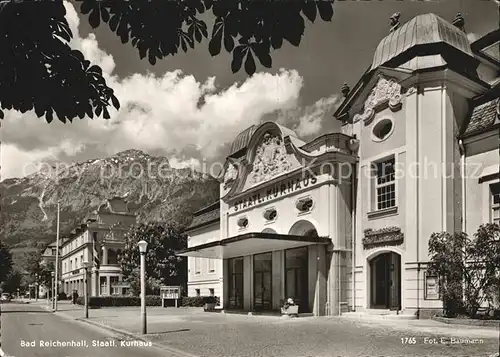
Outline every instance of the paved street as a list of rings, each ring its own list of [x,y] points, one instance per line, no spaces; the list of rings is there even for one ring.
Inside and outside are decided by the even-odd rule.
[[[208,357],[278,356],[295,357],[331,357],[424,356],[462,356],[475,357],[488,356],[498,351],[498,331],[493,328],[486,329],[466,326],[448,325],[431,320],[359,321],[336,317],[284,319],[271,316],[254,316],[212,313],[207,313],[195,308],[161,308],[149,307],[148,312],[148,338],[158,343],[199,356]],[[90,311],[90,320],[135,333],[140,332],[139,307],[125,307],[121,308],[104,308]],[[60,308],[65,315],[80,319],[83,315],[83,309],[66,304]],[[452,341],[451,338],[473,340],[460,343],[441,343]]]
[[[62,318],[44,310],[38,305],[9,303],[1,305],[2,313],[2,349],[8,356],[23,357],[86,357],[94,356],[107,357],[117,356],[124,357],[157,357],[166,355],[154,347],[120,347],[122,341],[126,344],[133,344],[138,343],[129,338],[114,336],[108,332],[79,322]],[[57,343],[57,341],[75,344],[75,347],[41,347],[40,343]],[[92,346],[93,342],[105,344],[110,346],[98,348]],[[23,346],[24,342],[34,344],[35,347]]]

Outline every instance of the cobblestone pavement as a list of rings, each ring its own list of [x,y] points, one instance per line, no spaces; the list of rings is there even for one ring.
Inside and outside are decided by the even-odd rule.
[[[206,313],[198,309],[148,308],[148,338],[158,343],[204,357],[218,356],[223,357],[277,356],[298,357],[330,357],[423,356],[467,356],[472,357],[489,356],[499,350],[499,331],[494,329],[476,328],[469,326],[452,326],[429,320],[409,321],[361,321],[335,317],[283,319],[271,316],[253,316],[211,313]],[[90,311],[90,319],[117,328],[136,333],[140,332],[139,307],[132,308],[108,308]],[[65,314],[80,318],[83,311],[68,309]],[[471,341],[458,341],[459,337]]]

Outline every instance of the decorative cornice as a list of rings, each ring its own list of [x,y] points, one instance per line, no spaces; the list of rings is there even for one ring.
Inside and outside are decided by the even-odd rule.
[[[402,106],[402,86],[392,78],[388,79],[379,74],[379,78],[375,88],[373,88],[365,102],[363,113],[354,115],[353,123],[363,120],[367,125],[371,122],[377,112],[384,109],[388,106],[393,112],[400,110]]]
[[[379,245],[397,245],[402,244],[404,239],[404,235],[399,227],[388,227],[374,230],[372,229],[365,229],[364,234],[362,241],[364,248],[367,249]]]

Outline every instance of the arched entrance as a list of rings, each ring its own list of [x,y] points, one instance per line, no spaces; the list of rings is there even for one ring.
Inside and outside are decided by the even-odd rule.
[[[373,309],[380,309],[401,310],[401,256],[394,252],[384,252],[377,255],[369,260],[369,271],[370,287],[369,306]]]
[[[309,264],[309,249],[307,245],[303,247],[295,248],[285,250],[285,289],[286,297],[292,297],[299,306],[299,312],[310,312],[309,295],[309,278],[308,274]],[[318,237],[317,231],[314,225],[310,221],[302,220],[295,223],[291,228],[289,234],[293,235],[314,237]]]

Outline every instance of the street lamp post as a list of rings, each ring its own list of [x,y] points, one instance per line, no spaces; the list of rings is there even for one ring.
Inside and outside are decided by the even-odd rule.
[[[85,310],[85,317],[87,320],[89,315],[88,312],[88,305],[89,301],[88,292],[88,270],[91,265],[88,261],[84,261],[83,263],[84,271],[84,290]]]
[[[35,301],[38,301],[38,274],[35,274]]]
[[[55,284],[55,272],[51,272],[52,282],[51,286],[52,294],[52,309],[55,310],[55,300],[54,296],[55,288],[54,290]]]
[[[147,334],[146,305],[146,290],[145,263],[145,259],[147,248],[148,243],[142,239],[138,244],[140,255],[140,270],[141,278],[140,276],[141,282],[141,312],[142,330],[142,334]]]

